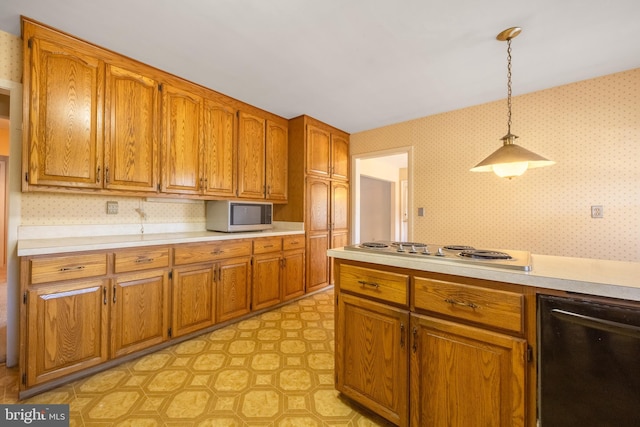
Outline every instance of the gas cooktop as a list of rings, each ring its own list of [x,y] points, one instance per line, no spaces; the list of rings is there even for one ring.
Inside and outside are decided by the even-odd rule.
[[[463,245],[439,245],[414,242],[401,242],[373,241],[344,247],[345,250],[350,250],[410,257],[416,259],[439,259],[445,261],[465,263],[501,268],[527,271],[531,271],[531,260],[530,253],[525,251],[481,249]]]

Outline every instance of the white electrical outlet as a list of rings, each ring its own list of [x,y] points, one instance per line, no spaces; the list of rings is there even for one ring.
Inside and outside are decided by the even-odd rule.
[[[118,214],[118,202],[114,201],[108,201],[107,200],[106,205],[107,214]]]
[[[603,210],[603,206],[601,205],[593,205],[595,206],[591,206],[591,217],[594,218],[602,218],[604,217]]]

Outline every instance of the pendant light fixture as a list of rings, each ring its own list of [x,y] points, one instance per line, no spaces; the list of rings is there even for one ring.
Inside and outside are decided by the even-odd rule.
[[[511,82],[511,40],[520,34],[521,28],[517,27],[513,27],[503,31],[496,36],[497,40],[507,42],[508,75],[508,94],[507,98],[508,112],[508,130],[506,135],[500,139],[503,141],[503,146],[497,150],[469,171],[476,172],[492,172],[501,177],[511,178],[522,175],[527,169],[548,166],[555,163],[520,146],[514,143],[517,136],[511,133],[511,113],[512,104],[511,97],[512,93]]]

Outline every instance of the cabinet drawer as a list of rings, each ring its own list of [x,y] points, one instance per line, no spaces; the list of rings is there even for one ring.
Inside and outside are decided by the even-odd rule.
[[[415,308],[475,322],[487,326],[494,327],[519,333],[523,333],[523,314],[524,298],[522,294],[506,291],[491,289],[456,283],[416,277],[414,281],[414,304]]]
[[[277,252],[281,251],[282,247],[282,237],[272,237],[255,239],[253,242],[253,254],[259,254],[273,252]]]
[[[340,270],[339,283],[340,291],[346,291],[386,301],[403,305],[408,305],[408,276],[407,275],[348,265],[341,265]]]
[[[115,272],[117,273],[141,270],[155,268],[166,268],[169,264],[169,252],[168,248],[161,248],[157,249],[140,249],[115,252]]]
[[[241,240],[243,241],[219,242],[213,242],[201,244],[179,246],[174,249],[174,264],[179,265],[190,264],[211,261],[239,256],[251,256],[252,244],[251,240]]]
[[[31,284],[37,284],[57,281],[93,277],[107,274],[107,253],[98,253],[96,254],[90,254],[50,257],[30,259]]]
[[[283,238],[283,250],[300,249],[305,247],[305,238],[304,234],[299,234],[301,235],[297,235],[285,236]]]

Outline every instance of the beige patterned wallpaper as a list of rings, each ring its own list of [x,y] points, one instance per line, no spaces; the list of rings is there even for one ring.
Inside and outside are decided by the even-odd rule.
[[[18,82],[22,82],[22,42],[21,38],[5,32],[0,31],[0,79],[3,79]]]
[[[520,249],[542,254],[640,262],[640,68],[624,72],[514,97],[512,132],[519,136],[517,143],[530,150],[556,161],[554,166],[527,171],[523,176],[509,180],[499,178],[491,173],[473,173],[468,170],[498,148],[506,131],[506,100],[494,102],[396,124],[351,135],[351,155],[413,146],[413,207],[425,207],[425,217],[414,216],[414,240],[446,244],[464,244],[484,248]],[[603,205],[605,218],[594,219],[590,217],[591,205]]]
[[[205,206],[203,201],[176,202],[164,202],[157,199],[150,202],[142,198],[84,195],[75,195],[40,193],[23,193],[22,198],[21,225],[25,226],[44,225],[79,225],[98,224],[102,225],[117,224],[137,224],[142,221],[137,209],[143,210],[146,216],[143,222],[147,224],[186,223],[205,223]],[[106,214],[106,201],[118,201],[118,214]]]

